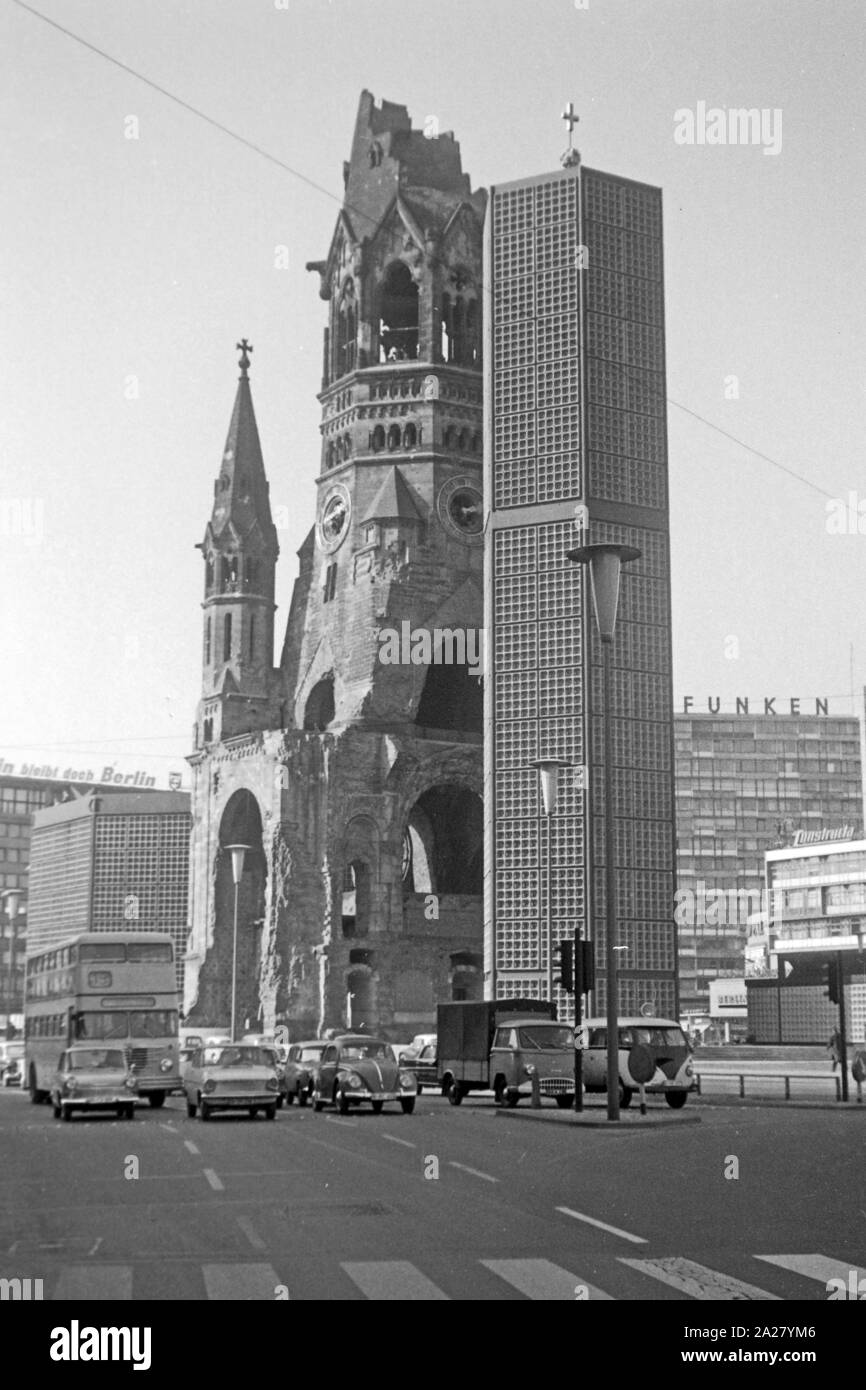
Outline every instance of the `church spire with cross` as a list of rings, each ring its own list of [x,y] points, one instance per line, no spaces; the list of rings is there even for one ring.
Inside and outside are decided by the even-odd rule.
[[[203,696],[199,725],[200,742],[207,743],[242,730],[252,717],[254,727],[260,727],[273,677],[273,641],[275,570],[279,548],[270,506],[268,485],[248,377],[252,346],[245,337],[238,344],[240,372],[232,415],[214,493],[212,513],[200,548],[205,559]],[[228,706],[220,696],[233,697]]]

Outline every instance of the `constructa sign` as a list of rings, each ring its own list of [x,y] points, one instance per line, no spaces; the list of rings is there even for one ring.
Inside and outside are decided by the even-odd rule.
[[[852,824],[843,826],[819,830],[808,830],[798,829],[792,834],[791,845],[797,847],[829,842],[848,841],[853,840],[855,833],[855,828]]]
[[[804,700],[799,697],[760,697],[752,700],[750,705],[750,697],[737,697],[723,712],[721,696],[706,696],[705,707],[702,703],[696,704],[695,696],[687,695],[683,697],[683,714],[708,712],[712,714],[729,713],[736,715],[811,715],[829,717],[829,698],[814,697],[814,701]],[[808,708],[812,702],[815,708]],[[779,708],[775,707],[778,700]]]

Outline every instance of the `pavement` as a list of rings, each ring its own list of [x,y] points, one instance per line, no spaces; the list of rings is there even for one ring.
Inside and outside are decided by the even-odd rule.
[[[862,1131],[839,1106],[819,1109],[695,1106],[700,1123],[688,1123],[694,1098],[683,1113],[628,1117],[618,1126],[580,1124],[545,1101],[542,1111],[501,1111],[487,1098],[468,1097],[459,1108],[425,1093],[411,1117],[389,1107],[382,1114],[282,1109],[273,1122],[232,1115],[201,1122],[187,1118],[181,1097],[171,1097],[162,1111],[139,1107],[132,1123],[94,1115],[63,1124],[17,1091],[0,1092],[0,1279],[43,1279],[45,1300],[575,1301],[827,1300],[828,1279],[865,1279],[866,1181]],[[644,1136],[626,1144],[607,1142],[612,1130]]]

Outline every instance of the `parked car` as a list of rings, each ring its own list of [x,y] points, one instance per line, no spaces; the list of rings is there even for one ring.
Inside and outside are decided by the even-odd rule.
[[[403,1057],[401,1065],[408,1071],[412,1072],[416,1079],[418,1093],[420,1094],[425,1086],[439,1090],[437,1064],[437,1047],[435,1039],[415,1053]]]
[[[315,1079],[324,1049],[328,1045],[326,1041],[320,1039],[300,1042],[290,1045],[284,1071],[286,1104],[291,1105],[297,1097],[300,1108],[306,1106],[312,1095]]]
[[[0,1077],[3,1087],[22,1084],[24,1064],[24,1041],[9,1041],[0,1043]]]
[[[315,1078],[312,1098],[314,1110],[318,1112],[327,1104],[334,1104],[343,1115],[353,1106],[369,1100],[375,1113],[380,1113],[386,1101],[399,1101],[404,1113],[410,1114],[414,1109],[418,1086],[413,1074],[399,1065],[390,1044],[381,1039],[348,1035],[326,1043]]]
[[[258,1045],[224,1043],[198,1049],[189,1058],[184,1078],[188,1117],[193,1118],[198,1113],[202,1121],[208,1120],[215,1111],[245,1109],[253,1119],[261,1109],[268,1120],[274,1120],[278,1106],[280,1085],[271,1050]]]
[[[62,1053],[50,1090],[50,1097],[55,1118],[69,1121],[74,1110],[114,1109],[119,1118],[133,1119],[135,1099],[138,1085],[133,1071],[129,1068],[124,1050],[120,1048],[103,1048],[80,1044],[70,1047]]]
[[[662,1018],[621,1017],[618,1021],[620,1104],[623,1108],[629,1105],[638,1085],[629,1068],[629,1054],[637,1046],[647,1050],[655,1067],[653,1077],[644,1085],[647,1094],[663,1094],[668,1105],[675,1109],[685,1105],[689,1091],[696,1088],[691,1050],[682,1028],[676,1021]],[[604,1018],[589,1018],[583,1023],[583,1081],[586,1092],[605,1092],[607,1088],[607,1026]]]

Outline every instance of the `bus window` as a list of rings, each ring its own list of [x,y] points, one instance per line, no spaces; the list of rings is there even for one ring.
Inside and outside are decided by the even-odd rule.
[[[120,1011],[82,1012],[77,1015],[76,1038],[87,1040],[104,1040],[128,1037],[128,1022],[127,1013]]]
[[[177,1015],[174,1010],[151,1010],[131,1012],[129,1016],[132,1038],[161,1038],[175,1035],[177,1031]]]
[[[79,961],[104,961],[123,962],[126,958],[126,948],[123,942],[106,943],[81,942],[79,946]]]
[[[173,950],[171,940],[163,943],[155,943],[131,942],[127,944],[127,959],[131,962],[150,962],[173,963]]]

